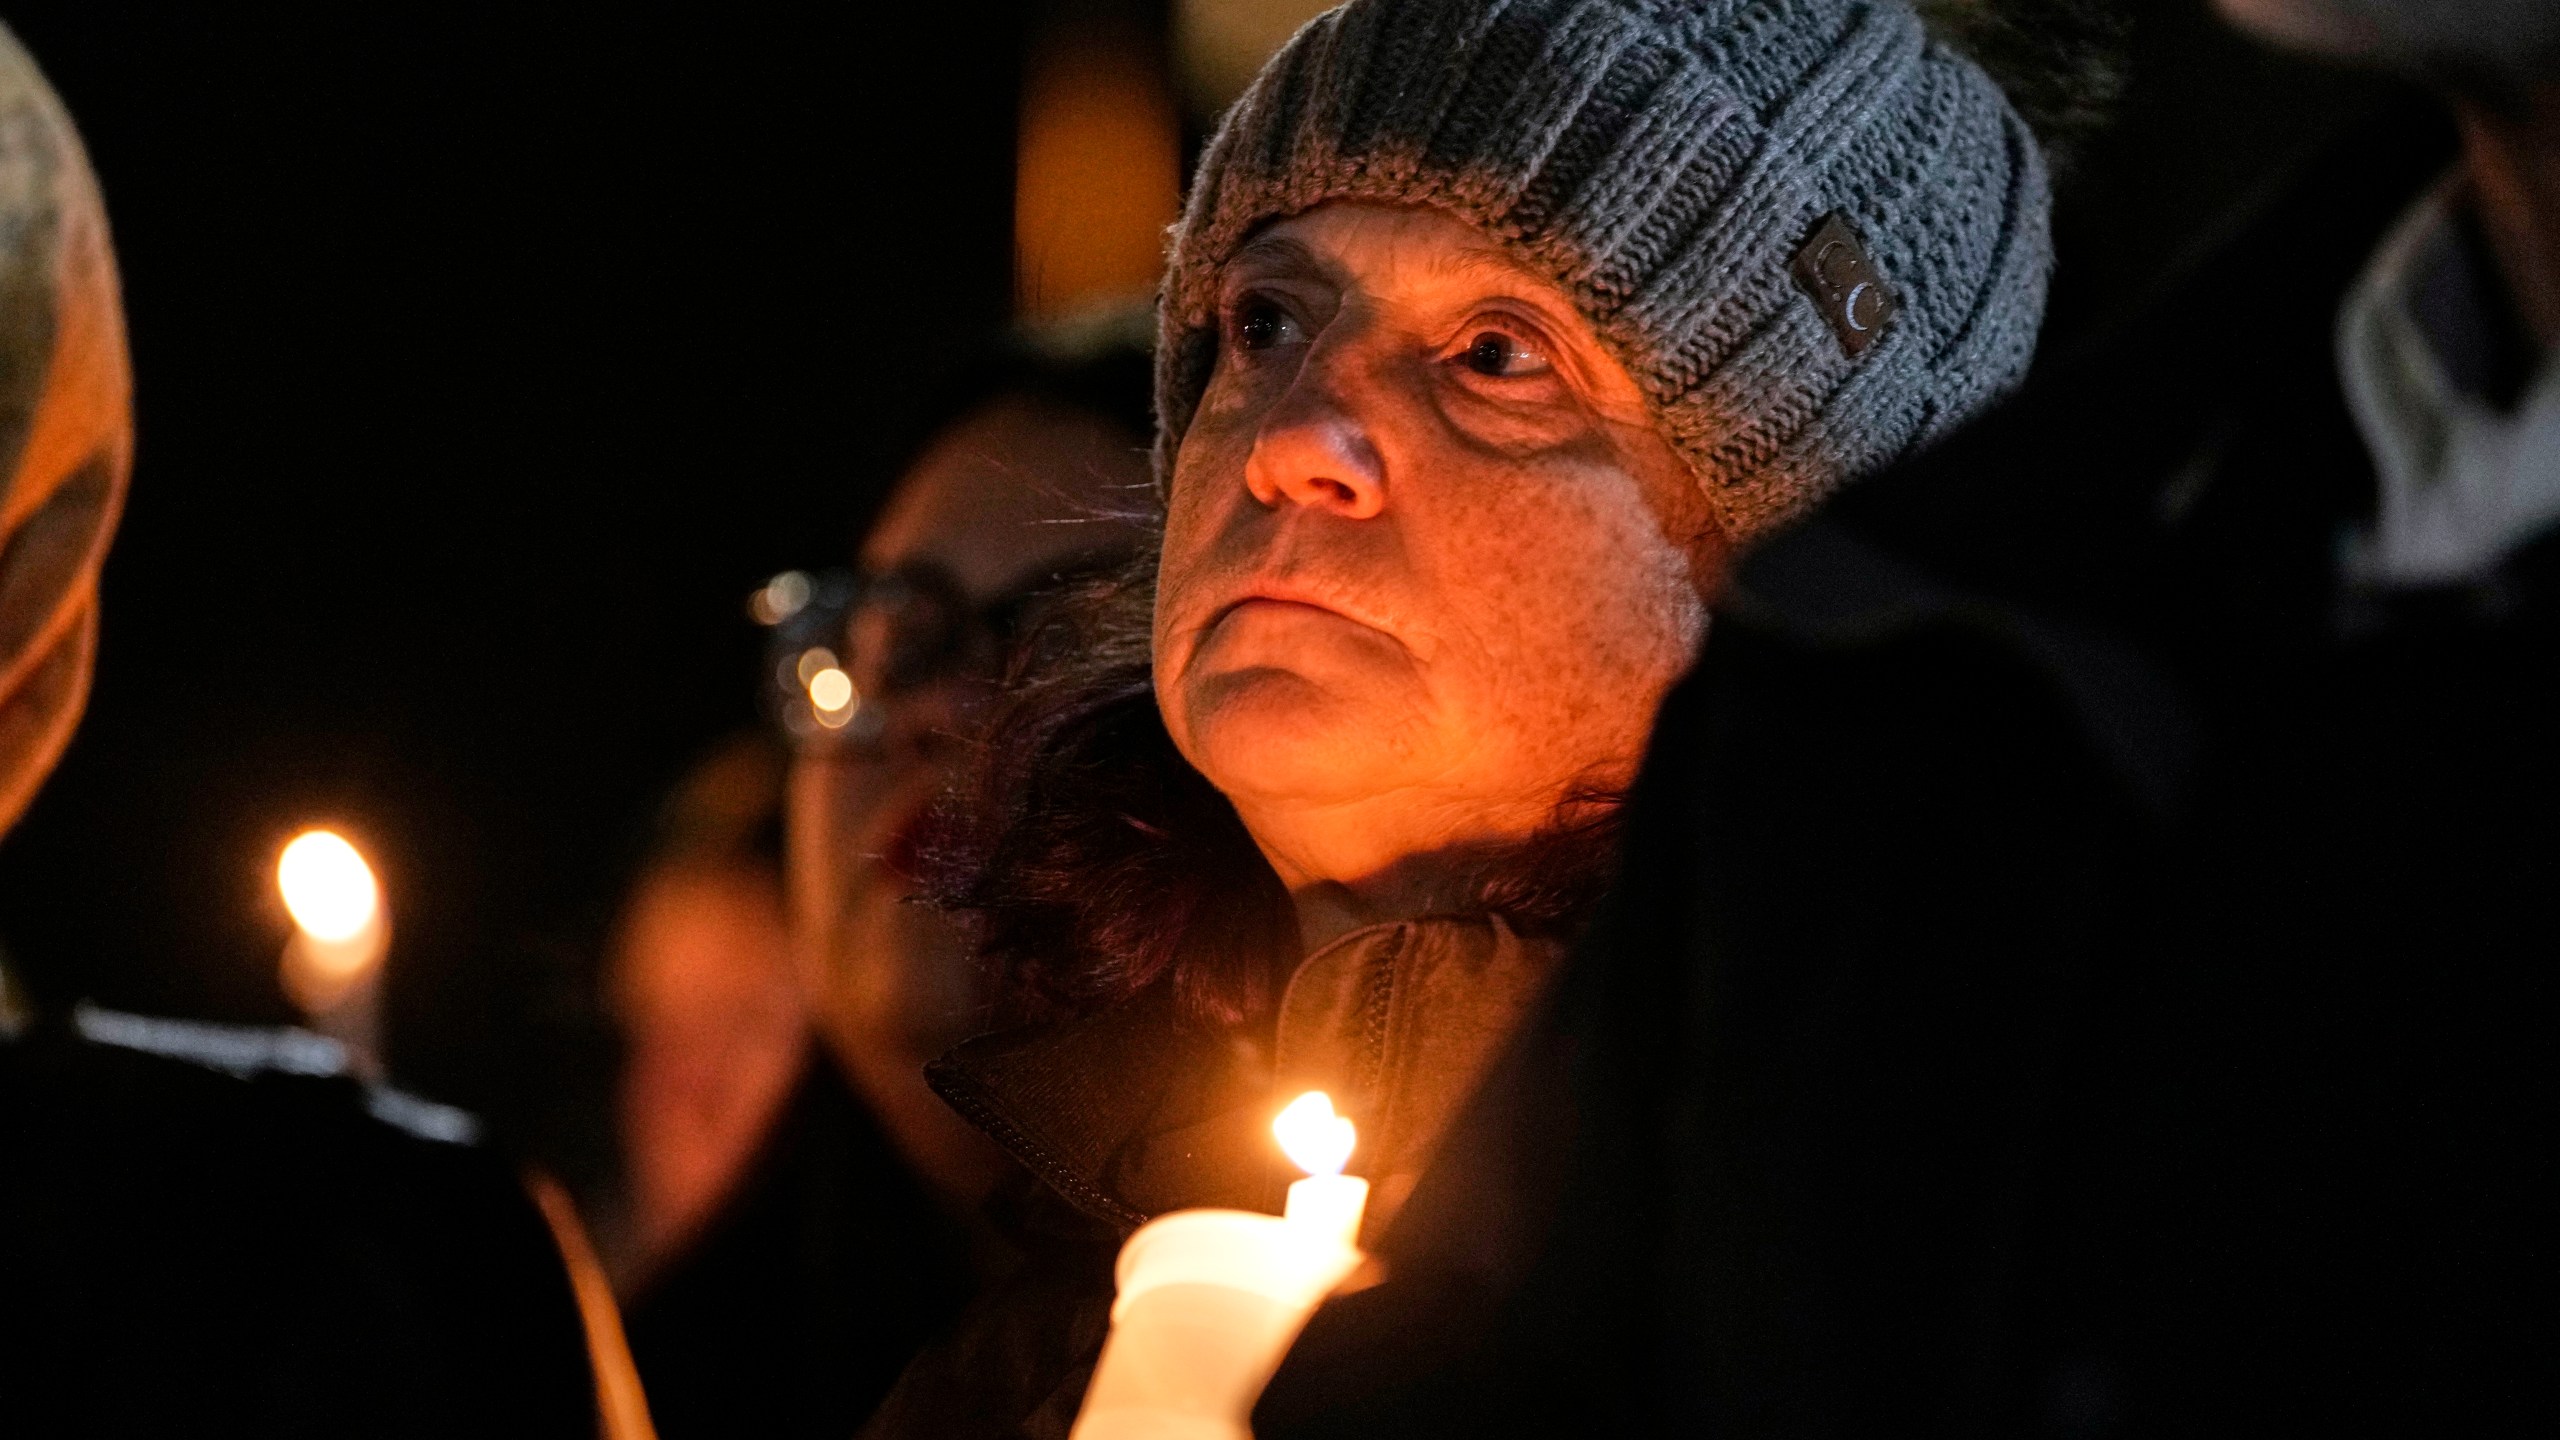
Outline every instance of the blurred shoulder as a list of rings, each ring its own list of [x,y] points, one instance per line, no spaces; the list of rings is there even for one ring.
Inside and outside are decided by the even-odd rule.
[[[592,1432],[593,1392],[581,1324],[560,1256],[511,1163],[478,1143],[461,1112],[349,1077],[322,1036],[267,1027],[215,1026],[89,1010],[0,1044],[0,1286],[15,1322],[0,1347],[0,1386],[38,1411],[75,1405],[99,1433],[145,1433],[184,1426],[294,1433],[290,1418],[324,1417],[337,1433]]]

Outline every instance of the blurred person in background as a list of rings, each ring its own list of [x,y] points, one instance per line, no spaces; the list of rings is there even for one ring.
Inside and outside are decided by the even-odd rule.
[[[909,1158],[953,1205],[972,1208],[1010,1165],[925,1086],[923,1066],[986,1024],[991,995],[978,962],[951,921],[916,901],[920,863],[935,847],[936,808],[965,763],[997,679],[1030,658],[1017,645],[1040,636],[1042,616],[1074,583],[1109,571],[1142,544],[1150,484],[1146,464],[1149,370],[1142,313],[1105,313],[1026,342],[957,388],[978,394],[919,454],[868,533],[838,609],[823,621],[849,685],[844,709],[823,711],[794,658],[785,718],[800,734],[789,783],[790,897],[798,953],[828,1045]]]
[[[2106,492],[2148,498],[2156,569],[2100,571],[2133,633],[2188,690],[2198,722],[2162,918],[2126,1034],[2132,1063],[2114,1107],[2149,1153],[2119,1187],[2117,1282],[2133,1294],[2118,1408],[2137,1426],[2533,1433],[2553,1428],[2560,1285],[2540,1217],[2560,1206],[2545,1134],[2559,1108],[2551,877],[2560,867],[2560,755],[2545,719],[2560,702],[2560,8],[2537,0],[2216,0],[2224,16],[2263,41],[2390,76],[2413,88],[2381,124],[2341,138],[2106,361],[2118,379],[2202,354],[2213,360],[2161,385],[2118,383],[2038,436],[2057,455],[2112,454],[2091,476]]]
[[[1256,1417],[1263,1440],[1380,1434],[1623,1433],[2091,1436],[2550,1432],[2557,1277],[2550,1262],[2554,875],[2560,763],[2547,718],[2560,698],[2560,12],[2539,0],[2220,0],[2217,9],[2261,39],[2398,78],[2197,232],[2186,256],[1985,424],[1769,542],[1742,567],[1705,663],[1673,701],[1634,801],[1622,898],[1411,1206],[1480,1245],[1394,1250],[1395,1279],[1319,1313]],[[1784,742],[1744,754],[1713,743],[1741,731]]]
[[[2384,591],[2476,586],[2519,561],[2560,517],[2560,220],[2560,7],[2523,0],[2216,0],[2233,22],[2278,44],[2399,72],[2432,86],[2443,98],[2459,138],[2459,158],[2407,204],[2340,302],[2337,367],[2344,398],[2373,468],[2378,493],[2345,564],[2348,577]]]
[[[615,1123],[624,1182],[619,1211],[601,1228],[607,1265],[621,1294],[641,1292],[660,1263],[686,1248],[736,1185],[783,1109],[809,1058],[810,1020],[790,959],[782,892],[780,831],[784,752],[770,738],[756,733],[720,745],[688,774],[665,805],[608,943],[604,1000],[621,1042]]]
[[[784,745],[761,731],[724,742],[691,769],[659,811],[610,933],[602,989],[621,1051],[612,1107],[618,1179],[585,1188],[659,1435],[842,1435],[867,1409],[879,1370],[913,1345],[966,1283],[965,1257],[938,1206],[818,1048],[789,943],[782,869]]]
[[[1148,482],[1144,449],[1149,373],[1142,316],[1018,336],[950,385],[945,414],[892,490],[849,571],[776,576],[751,606],[772,627],[768,702],[782,737],[727,746],[697,769],[670,803],[619,922],[607,981],[626,1047],[620,1106],[627,1193],[612,1233],[632,1345],[660,1435],[846,1436],[865,1418],[908,1358],[1007,1257],[984,1235],[975,1213],[1002,1159],[924,1088],[924,1063],[983,1025],[988,995],[950,919],[912,901],[935,819],[994,687],[1057,588],[1124,559],[1137,537],[1123,516]]]
[[[0,1429],[13,1436],[203,1434],[273,1436],[646,1435],[592,1377],[579,1307],[559,1249],[510,1165],[476,1145],[471,1117],[357,1078],[343,1046],[312,1032],[131,1014],[86,1005],[34,1012],[0,1039]],[[63,752],[83,707],[98,630],[98,573],[123,500],[131,455],[130,374],[115,262],[98,191],[69,118],[14,38],[0,30],[0,539],[0,825],[14,822]]]

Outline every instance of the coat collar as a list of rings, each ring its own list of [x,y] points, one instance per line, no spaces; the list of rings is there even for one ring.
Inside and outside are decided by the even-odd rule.
[[[1369,926],[1339,938],[1298,966],[1271,1025],[1218,1031],[1182,1021],[1163,988],[1088,1017],[974,1038],[926,1068],[935,1092],[1076,1208],[1125,1232],[1168,1210],[1205,1205],[1276,1212],[1295,1177],[1268,1132],[1280,1089],[1327,1088],[1362,1127],[1354,1170],[1380,1180],[1419,1166],[1451,1111],[1515,1025],[1552,968],[1556,947],[1524,941],[1491,916],[1441,916]]]
[[[1275,1164],[1243,1142],[1269,1094],[1268,1046],[1247,1036],[1213,1031],[1181,1021],[1161,986],[1125,1004],[1070,1021],[1020,1028],[971,1039],[926,1068],[928,1083],[948,1104],[1077,1208],[1126,1232],[1168,1209],[1207,1203],[1268,1210],[1286,1182]]]

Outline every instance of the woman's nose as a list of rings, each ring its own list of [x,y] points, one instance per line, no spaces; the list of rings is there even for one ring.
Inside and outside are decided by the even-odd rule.
[[[1384,508],[1385,486],[1380,455],[1365,426],[1316,371],[1321,357],[1312,356],[1289,391],[1265,417],[1246,465],[1246,485],[1257,500],[1270,509],[1293,503],[1355,519],[1372,518]]]

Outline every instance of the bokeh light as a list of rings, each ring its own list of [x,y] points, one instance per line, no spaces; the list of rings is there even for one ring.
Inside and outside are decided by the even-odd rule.
[[[795,614],[807,605],[813,594],[813,581],[804,571],[792,570],[779,573],[754,592],[749,601],[750,613],[759,623],[769,626],[776,625]]]
[[[844,724],[859,701],[859,693],[850,676],[841,668],[829,667],[814,673],[808,680],[809,697],[821,723],[833,729]]]

